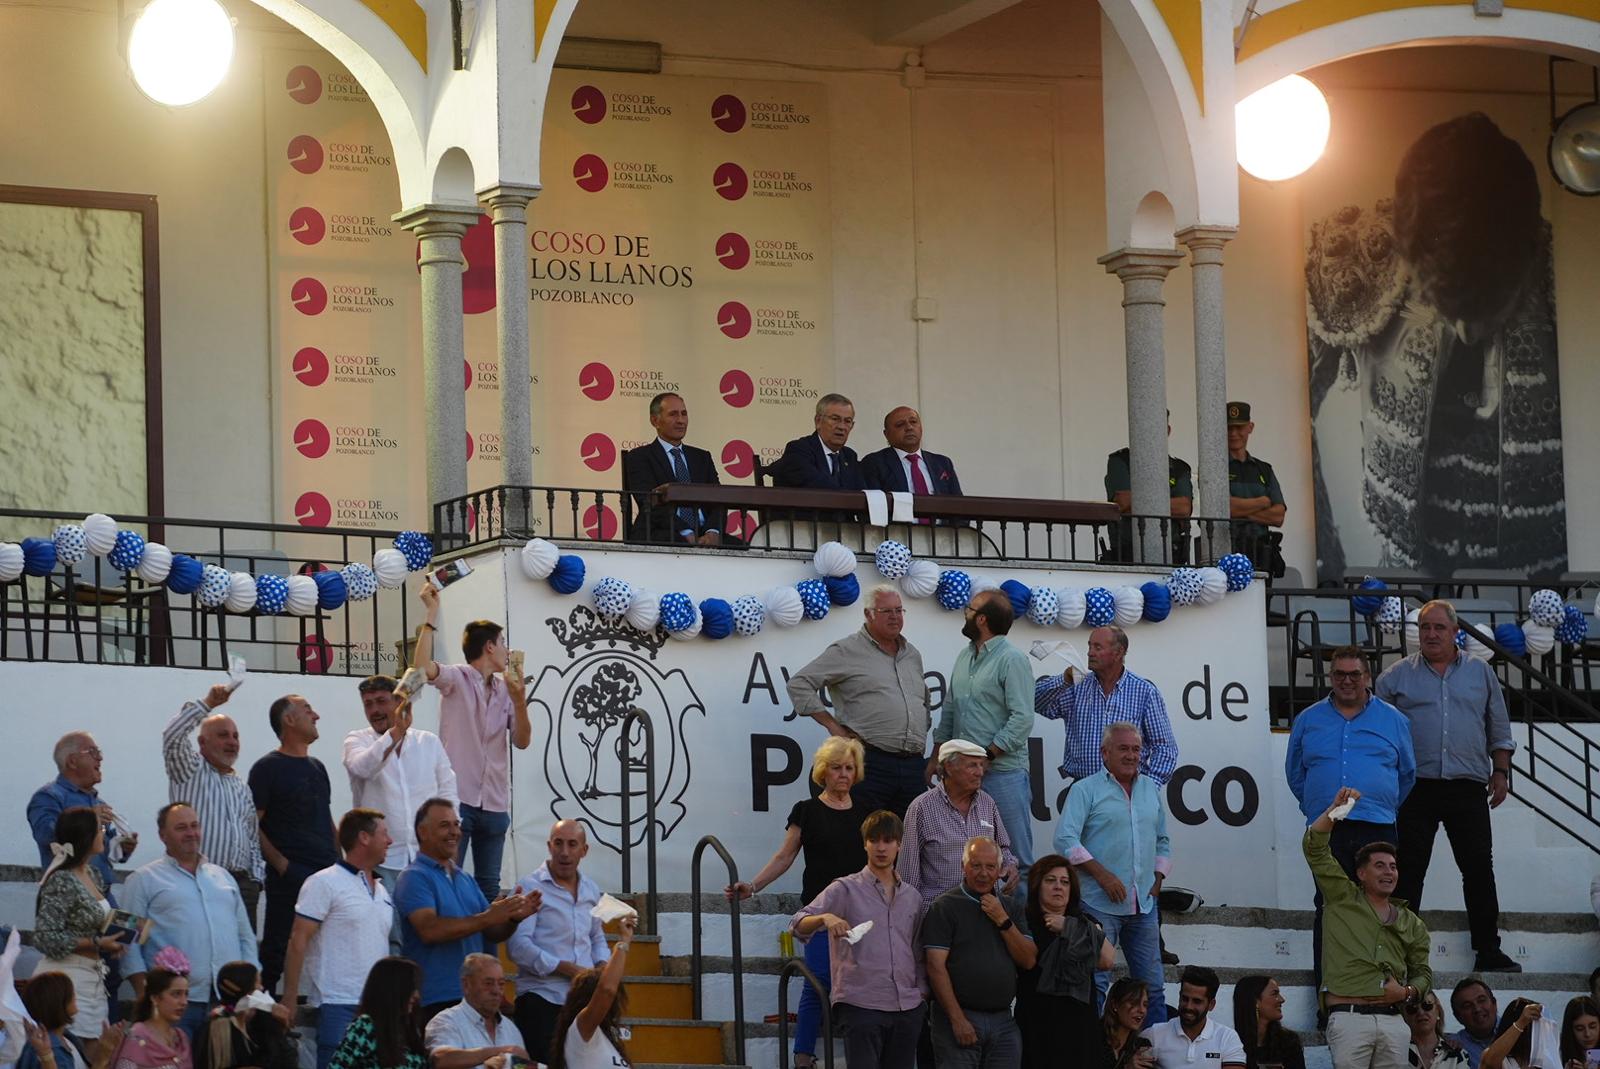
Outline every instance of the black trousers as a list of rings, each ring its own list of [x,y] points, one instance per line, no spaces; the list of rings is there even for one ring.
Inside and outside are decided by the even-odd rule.
[[[870,746],[865,746],[865,771],[862,780],[852,788],[852,798],[870,810],[886,809],[892,811],[903,820],[910,803],[928,788],[924,779],[927,760],[923,755],[899,755]]]
[[[544,1064],[549,1062],[554,1030],[562,1006],[551,1002],[532,992],[524,992],[516,997],[513,1019],[524,1040],[524,1048],[536,1062]]]
[[[1351,879],[1355,878],[1355,855],[1365,845],[1375,842],[1396,843],[1397,825],[1347,819],[1335,822],[1330,837],[1330,850],[1334,858]],[[1324,898],[1319,888],[1315,893],[1314,904],[1315,911],[1313,935],[1314,991],[1321,991],[1322,931]]]
[[[280,875],[269,866],[265,883],[266,908],[259,948],[261,964],[261,979],[264,990],[275,993],[277,983],[283,972],[287,945],[295,916],[295,904],[302,885],[312,870],[305,866],[290,862],[287,873]]]
[[[1395,896],[1406,900],[1413,912],[1421,909],[1424,880],[1430,861],[1438,827],[1442,822],[1463,881],[1463,894],[1474,951],[1482,955],[1499,949],[1498,920],[1499,906],[1493,871],[1491,823],[1486,784],[1472,779],[1418,779],[1398,814],[1399,848],[1399,880]]]

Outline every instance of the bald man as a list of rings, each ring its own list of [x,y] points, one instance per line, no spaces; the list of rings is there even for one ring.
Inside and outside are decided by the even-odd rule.
[[[231,692],[225,684],[213,685],[202,699],[187,702],[163,729],[163,755],[169,786],[169,801],[191,804],[199,817],[201,829],[201,854],[211,863],[226,869],[237,883],[252,927],[257,925],[257,904],[265,869],[259,842],[255,803],[247,781],[234,770],[240,750],[240,735],[233,718],[215,711],[229,700]],[[192,734],[199,726],[198,743]]]
[[[507,953],[517,967],[514,1020],[523,1037],[525,1048],[537,1058],[549,1050],[557,1018],[573,978],[589,968],[608,960],[610,956],[600,921],[590,913],[603,893],[593,881],[579,873],[579,866],[589,849],[584,825],[564,819],[552,826],[547,842],[548,860],[516,885],[517,894],[541,893],[542,908],[522,921],[507,942]]]
[[[919,412],[907,406],[900,406],[890,411],[884,418],[883,433],[888,447],[861,457],[860,464],[867,487],[888,492],[910,492],[917,495],[947,495],[962,496],[963,490],[950,457],[921,450],[922,428]]]

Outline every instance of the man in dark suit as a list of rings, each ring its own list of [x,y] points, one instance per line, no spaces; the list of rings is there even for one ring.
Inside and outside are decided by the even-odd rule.
[[[775,487],[838,490],[863,490],[867,487],[856,453],[845,444],[855,424],[853,404],[846,396],[829,392],[817,401],[814,417],[815,434],[788,442],[779,460],[769,470]]]
[[[963,495],[960,482],[950,458],[921,449],[922,427],[918,412],[906,405],[891,410],[885,417],[883,431],[888,447],[861,457],[862,471],[868,488],[891,492],[909,492],[919,495]]]
[[[736,540],[724,534],[726,510],[708,510],[652,504],[649,493],[656,487],[671,482],[719,484],[720,480],[711,453],[683,443],[688,427],[687,403],[676,393],[661,393],[650,400],[649,419],[657,434],[657,440],[624,452],[622,460],[624,537],[628,541],[680,544],[717,545]]]

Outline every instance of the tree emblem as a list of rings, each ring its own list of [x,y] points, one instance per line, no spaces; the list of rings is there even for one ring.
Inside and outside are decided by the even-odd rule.
[[[642,687],[632,669],[625,662],[613,661],[600,666],[590,681],[579,686],[574,693],[570,709],[572,718],[585,726],[579,733],[579,738],[588,750],[589,768],[587,780],[578,797],[585,799],[596,799],[603,793],[597,785],[601,747],[605,738],[625,717],[642,692]],[[613,751],[620,760],[622,740],[620,734],[613,745]]]

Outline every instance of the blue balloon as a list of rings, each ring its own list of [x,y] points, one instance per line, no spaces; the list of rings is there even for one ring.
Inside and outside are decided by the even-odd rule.
[[[1026,616],[1031,600],[1031,590],[1026,584],[1014,579],[1008,579],[1001,584],[1001,589],[1008,597],[1011,603],[1015,619],[1020,619]]]
[[[347,584],[341,572],[336,570],[326,570],[313,573],[312,577],[318,588],[318,608],[329,611],[338,609],[346,602],[348,595]]]
[[[1525,657],[1527,652],[1525,635],[1520,626],[1512,622],[1503,622],[1494,626],[1494,638],[1499,645],[1511,653],[1519,657]]]
[[[256,610],[259,614],[273,615],[281,613],[285,610],[288,590],[287,580],[282,576],[271,574],[258,574],[255,578],[257,591]],[[177,571],[177,557],[174,561],[173,574]]]
[[[935,595],[943,609],[952,611],[963,609],[971,599],[972,585],[968,574],[960,570],[946,570],[940,573],[936,588]]]
[[[1085,591],[1086,610],[1085,615],[1085,623],[1089,626],[1097,628],[1107,626],[1115,621],[1115,597],[1107,588],[1095,587]]]
[[[1144,598],[1142,617],[1146,622],[1161,622],[1169,616],[1172,608],[1171,594],[1166,584],[1158,581],[1150,581],[1141,585],[1140,589]]]
[[[1586,640],[1588,632],[1587,620],[1579,606],[1567,605],[1564,610],[1563,623],[1555,629],[1555,636],[1558,641],[1570,646],[1580,646]]]
[[[711,598],[702,601],[699,606],[702,619],[702,636],[713,639],[721,639],[727,637],[733,630],[733,615],[731,607],[726,600]]]
[[[57,562],[57,551],[53,540],[44,538],[30,537],[24,539],[21,544],[24,557],[23,571],[26,575],[40,577],[51,574]]]
[[[1370,617],[1376,614],[1381,607],[1383,598],[1381,594],[1356,596],[1351,598],[1351,605],[1356,613],[1364,617]],[[1388,588],[1384,581],[1369,576],[1362,581],[1359,589],[1379,592],[1386,592]]]
[[[203,581],[203,564],[193,557],[185,554],[174,554],[166,582],[168,589],[177,594],[186,595],[194,593]],[[287,589],[286,581],[280,576],[272,576],[282,585],[286,597]]]
[[[1240,591],[1248,587],[1254,576],[1254,565],[1248,557],[1240,553],[1231,553],[1221,557],[1216,566],[1227,576],[1227,589],[1231,592]]]
[[[820,620],[826,617],[832,605],[825,582],[819,578],[807,578],[796,583],[796,590],[801,596],[804,614],[807,619]]]
[[[559,556],[555,566],[546,580],[550,586],[560,594],[567,595],[574,593],[582,587],[585,575],[585,564],[580,556],[569,554]]]
[[[855,603],[859,598],[861,593],[859,583],[854,572],[841,577],[825,577],[823,581],[830,601],[834,605],[844,607]]]
[[[680,632],[686,630],[694,624],[697,618],[697,614],[693,601],[683,592],[672,592],[663,595],[659,600],[660,622],[670,632]]]
[[[417,531],[404,531],[395,538],[393,544],[405,557],[408,569],[412,571],[418,571],[426,568],[432,558],[433,548],[431,541],[425,534]]]

